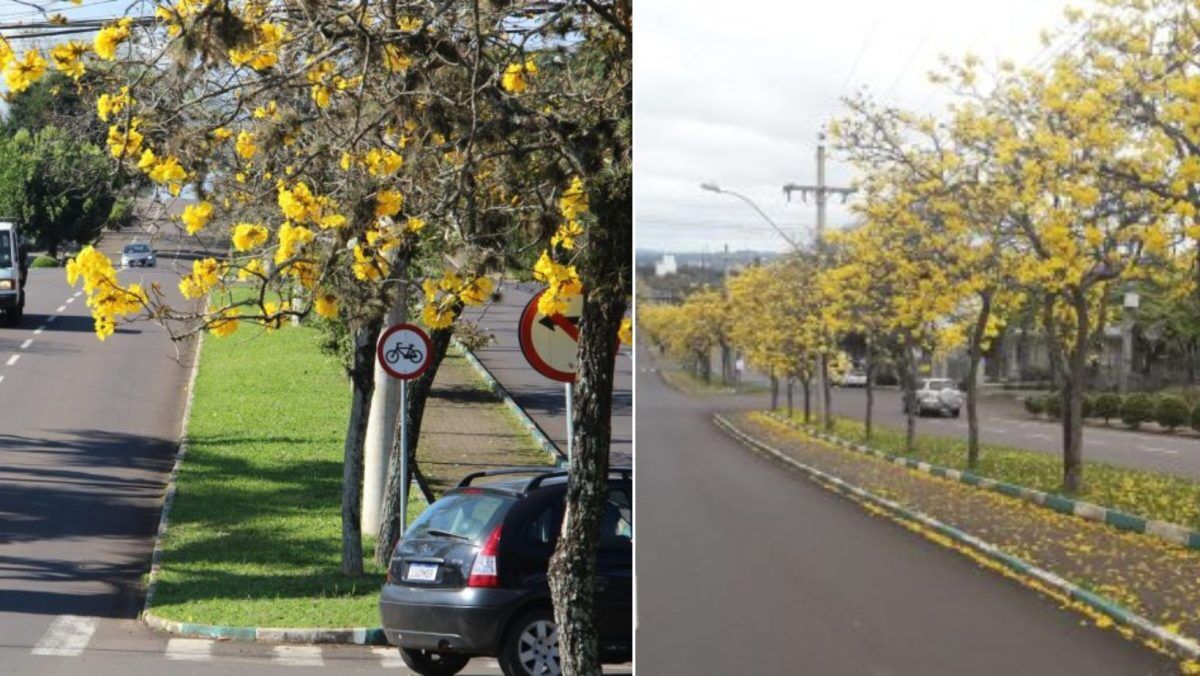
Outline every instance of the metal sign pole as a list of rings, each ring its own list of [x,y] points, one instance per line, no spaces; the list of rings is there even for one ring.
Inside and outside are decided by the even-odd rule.
[[[400,468],[401,480],[399,494],[399,532],[402,539],[406,531],[407,523],[409,473],[407,396],[407,380],[401,380],[400,385]]]
[[[569,382],[564,384],[565,390],[566,415],[567,427],[567,460],[569,467],[573,457],[574,432],[573,415],[573,383]]]

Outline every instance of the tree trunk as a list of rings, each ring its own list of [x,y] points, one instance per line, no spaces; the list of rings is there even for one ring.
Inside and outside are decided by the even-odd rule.
[[[407,445],[409,477],[401,477],[399,416],[389,458],[387,481],[380,517],[380,529],[376,543],[375,560],[379,565],[386,565],[396,544],[400,538],[400,524],[401,510],[408,507],[400,505],[400,486],[406,482],[411,484],[411,476],[418,473],[417,450],[425,406],[437,374],[453,335],[453,328],[432,330],[430,337],[432,348],[429,367],[421,376],[409,382],[407,394],[407,408],[408,426]],[[426,500],[431,503],[436,499],[426,482],[420,480],[419,484]]]
[[[901,360],[902,366],[902,381],[904,389],[904,395],[906,422],[906,432],[905,447],[906,453],[911,453],[915,447],[916,419],[918,411],[918,404],[916,394],[916,364],[913,354],[914,350],[911,339],[906,339],[903,346],[903,352]]]
[[[979,365],[982,357],[982,346],[991,311],[992,295],[989,291],[981,294],[981,307],[970,337],[968,349],[968,357],[969,361],[966,388],[966,396],[968,431],[968,452],[967,465],[969,469],[976,469],[979,459],[979,425],[977,407],[978,394],[977,379]]]
[[[811,377],[802,381],[803,388],[804,424],[811,424]]]
[[[770,372],[770,388],[771,392],[770,397],[771,404],[770,408],[772,412],[778,408],[778,403],[779,387],[778,378],[775,376],[773,367]]]
[[[597,222],[589,228],[588,244],[582,256],[581,275],[586,293],[579,328],[578,370],[574,398],[574,430],[573,455],[568,476],[562,532],[547,571],[557,628],[562,674],[566,676],[597,676],[601,674],[600,645],[594,608],[599,527],[607,499],[614,370],[617,337],[631,286],[632,238],[632,169],[617,176],[609,200],[598,199],[600,191],[590,191]]]
[[[873,433],[874,384],[875,370],[873,349],[870,341],[868,338],[866,349],[866,381],[865,385],[866,407],[864,422],[864,440],[867,444],[871,441]]]
[[[350,374],[353,389],[351,413],[344,445],[343,483],[342,488],[342,573],[349,576],[360,576],[363,572],[363,563],[361,521],[361,510],[363,471],[363,454],[370,403],[374,386],[374,366],[376,345],[381,327],[381,317],[354,321],[350,327],[353,343],[353,356]]]
[[[832,407],[832,389],[829,376],[828,359],[826,355],[822,354],[819,360],[819,367],[821,371],[821,375],[823,402],[823,419],[824,429],[828,432],[832,432],[834,427]]]
[[[1063,379],[1063,399],[1062,404],[1064,488],[1069,493],[1076,494],[1082,489],[1083,481],[1082,452],[1082,408],[1087,349],[1090,335],[1086,292],[1079,290],[1071,294],[1076,313],[1076,324],[1073,337],[1073,345],[1068,357],[1067,371]]]
[[[786,394],[788,417],[789,421],[793,416],[793,389],[794,381],[790,376],[786,382]]]
[[[731,382],[732,360],[729,346],[723,339],[720,344],[721,350],[722,378],[722,385],[727,388]]]

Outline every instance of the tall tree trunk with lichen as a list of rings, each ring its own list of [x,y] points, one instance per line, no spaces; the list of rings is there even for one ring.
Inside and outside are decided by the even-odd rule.
[[[376,345],[383,320],[379,316],[351,321],[352,353],[351,366],[348,373],[352,387],[352,405],[344,447],[342,498],[342,573],[349,576],[360,576],[363,572],[363,561],[361,523],[363,467],[363,457],[370,402],[374,388],[374,369]]]
[[[968,372],[966,386],[966,400],[968,431],[968,452],[967,465],[972,470],[977,468],[980,454],[978,413],[977,409],[978,395],[977,377],[980,363],[982,358],[983,344],[992,309],[992,294],[989,290],[981,295],[981,306],[970,336],[968,348]]]
[[[596,562],[599,540],[599,524],[607,498],[615,351],[614,346],[625,311],[630,282],[632,246],[631,168],[614,175],[603,176],[591,194],[602,198],[590,201],[598,223],[593,226],[580,266],[586,296],[580,323],[578,365],[574,405],[574,450],[567,486],[562,533],[549,565],[549,580],[558,632],[562,672],[567,676],[591,676],[601,673],[599,638],[594,611]]]

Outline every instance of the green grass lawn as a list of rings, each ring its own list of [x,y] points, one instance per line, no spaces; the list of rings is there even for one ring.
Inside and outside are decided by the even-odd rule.
[[[363,542],[367,573],[355,579],[340,574],[340,501],[343,446],[351,389],[336,361],[317,350],[318,330],[290,326],[268,334],[247,325],[229,338],[205,337],[188,434],[188,451],[180,473],[153,608],[155,613],[171,620],[240,626],[301,627],[378,626],[377,595],[384,578],[383,571],[371,564],[373,541]],[[421,511],[419,492],[415,490],[409,513]]]
[[[1127,468],[1099,462],[1084,462],[1084,489],[1074,497],[1138,515],[1200,529],[1200,482],[1161,473]],[[994,444],[980,443],[981,458],[976,473],[989,478],[1052,493],[1063,493],[1061,456]],[[966,440],[918,434],[913,453],[905,453],[905,434],[902,428],[875,424],[870,447],[897,455],[903,455],[953,469],[966,469]],[[837,435],[858,443],[864,443],[864,425],[859,421],[836,417],[834,430]],[[802,423],[802,414],[796,414],[793,419]]]

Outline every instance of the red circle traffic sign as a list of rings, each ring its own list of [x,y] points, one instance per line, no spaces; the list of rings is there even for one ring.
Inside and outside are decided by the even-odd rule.
[[[564,314],[546,315],[538,311],[538,303],[545,290],[534,295],[524,309],[519,322],[518,333],[519,343],[523,354],[532,367],[547,378],[566,383],[574,382],[576,377],[578,342],[579,335],[578,326],[583,304],[582,294],[573,297],[568,303],[568,309]]]
[[[382,333],[377,345],[377,358],[382,368],[392,377],[403,380],[416,379],[429,368],[432,351],[432,344],[426,333],[420,328],[411,324],[402,323],[390,327]]]

